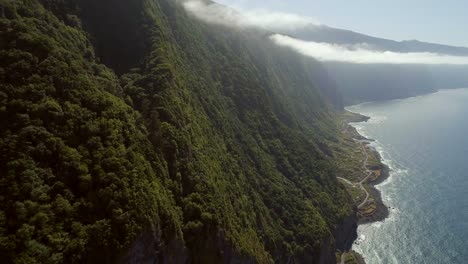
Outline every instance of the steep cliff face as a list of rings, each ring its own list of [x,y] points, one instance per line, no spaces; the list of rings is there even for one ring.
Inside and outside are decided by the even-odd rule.
[[[357,225],[358,219],[356,214],[351,214],[343,220],[343,221],[336,229],[334,234],[335,240],[335,248],[342,252],[349,251],[352,247],[352,245],[357,238]]]
[[[264,263],[292,261],[298,263],[332,263],[335,259],[335,249],[346,247],[348,235],[353,236],[354,211],[348,194],[335,178],[334,153],[342,137],[336,111],[341,105],[340,97],[320,64],[272,44],[264,32],[223,27],[204,23],[193,18],[176,2],[168,0],[104,1],[23,1],[1,0],[0,85],[1,182],[0,228],[1,258],[9,261],[81,263],[85,262],[124,263],[158,262],[163,263]]]

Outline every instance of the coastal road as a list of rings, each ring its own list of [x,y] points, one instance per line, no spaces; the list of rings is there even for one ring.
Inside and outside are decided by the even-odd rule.
[[[359,183],[361,189],[366,193],[366,197],[364,201],[359,205],[358,204],[358,209],[362,208],[367,202],[370,196],[369,192],[367,191],[363,185],[363,183],[373,174],[371,173],[373,172],[369,171],[368,175],[364,180]]]
[[[360,188],[366,193],[366,197],[363,202],[359,205],[358,204],[358,209],[362,208],[367,202],[370,196],[369,192],[365,189],[364,184],[372,174],[372,171],[371,171],[367,169],[369,157],[367,150],[364,143],[360,141],[359,141],[366,157],[363,163],[363,167],[367,173],[368,173],[366,177],[358,183]],[[342,180],[348,184],[353,186],[357,186],[356,185],[350,181],[346,179],[341,177],[336,177],[341,180]],[[341,264],[345,264],[346,258],[346,252],[341,254]]]
[[[363,163],[363,167],[366,172],[368,173],[367,176],[358,183],[357,183],[362,190],[366,193],[366,197],[363,202],[359,205],[358,204],[358,209],[362,208],[367,202],[370,196],[369,192],[366,190],[363,184],[371,177],[372,173],[373,172],[367,169],[369,157],[369,155],[365,146],[365,143],[361,141],[355,140],[360,143],[363,150],[365,154],[365,159]],[[357,185],[347,179],[341,177],[337,177],[337,179],[341,180],[350,185],[354,187]],[[345,264],[346,260],[346,252],[345,252],[341,254],[341,264]]]
[[[355,184],[350,181],[346,179],[341,177],[336,177],[339,179],[343,181],[352,186],[355,186]]]
[[[366,197],[364,201],[359,205],[358,204],[358,209],[362,208],[367,202],[370,196],[369,192],[367,191],[363,185],[368,179],[372,174],[373,172],[367,169],[369,157],[367,150],[364,144],[365,143],[361,143],[361,146],[364,152],[366,157],[364,163],[363,162],[363,167],[368,174],[363,180],[359,182],[360,188],[366,193]]]
[[[358,205],[358,209],[362,208],[367,202],[370,196],[369,192],[365,189],[364,184],[372,175],[372,171],[371,171],[367,169],[369,157],[367,150],[365,147],[364,143],[360,142],[362,148],[365,154],[365,159],[363,163],[363,167],[367,173],[368,173],[366,177],[359,182],[358,184],[361,190],[363,190],[366,194],[366,196],[364,200],[361,204]],[[356,184],[346,179],[341,177],[336,177],[339,179],[343,181],[352,186],[356,186]]]

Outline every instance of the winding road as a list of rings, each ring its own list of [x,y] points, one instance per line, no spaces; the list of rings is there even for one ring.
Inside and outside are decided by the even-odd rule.
[[[363,167],[367,173],[368,173],[366,177],[358,183],[359,187],[366,193],[366,197],[362,203],[358,205],[358,209],[362,208],[367,202],[370,196],[369,192],[367,191],[363,185],[368,179],[368,178],[372,176],[372,171],[371,171],[367,169],[369,157],[368,153],[362,142],[361,145],[366,157],[364,162],[363,163]],[[341,180],[342,180],[348,184],[354,186],[356,186],[357,185],[348,180],[344,178],[340,177],[337,178]]]
[[[367,150],[364,143],[360,142],[362,148],[364,152],[366,157],[363,163],[363,167],[367,173],[368,173],[366,177],[358,183],[360,188],[366,193],[366,197],[362,203],[358,205],[358,209],[362,208],[367,202],[370,196],[369,192],[367,191],[363,185],[368,179],[372,174],[372,171],[371,171],[367,169],[369,157]],[[355,186],[357,185],[346,179],[341,177],[336,177],[339,179],[345,182],[350,185]],[[341,254],[341,264],[345,264],[346,258],[346,252],[345,252]]]
[[[363,183],[367,181],[372,175],[373,172],[367,169],[369,157],[369,155],[365,146],[362,142],[361,145],[366,157],[364,163],[363,161],[363,166],[364,170],[368,173],[366,177],[362,180],[359,183],[360,188],[366,193],[366,197],[364,201],[359,205],[358,204],[358,209],[362,208],[367,202],[370,196],[369,192],[364,188]]]

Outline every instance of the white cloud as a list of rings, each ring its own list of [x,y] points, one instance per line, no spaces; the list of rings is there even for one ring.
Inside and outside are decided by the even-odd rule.
[[[278,34],[271,36],[271,38],[277,45],[289,47],[304,55],[312,57],[320,61],[327,61],[342,62],[362,64],[407,64],[448,65],[468,65],[468,57],[445,55],[434,53],[424,52],[402,53],[387,51],[377,51],[372,49],[364,43],[360,45],[346,46],[334,44],[313,42],[305,41]]]
[[[183,3],[184,8],[198,18],[206,22],[228,26],[243,27],[260,27],[272,30],[291,30],[315,24],[316,26],[318,22],[311,18],[289,13],[278,12],[274,12],[262,9],[252,10],[243,10],[239,11],[219,4],[208,4],[200,0],[188,0]]]
[[[243,12],[243,14],[251,25],[259,26],[265,28],[273,30],[291,30],[313,25],[319,25],[319,23],[311,18],[294,14],[288,13],[277,12],[273,12],[266,10],[255,10],[251,11],[247,11]]]
[[[312,57],[320,61],[331,61],[364,64],[424,64],[441,65],[445,64],[458,65],[468,65],[468,57],[455,56],[424,52],[402,53],[387,51],[380,51],[365,43],[354,45],[341,45],[326,43],[310,42],[301,40],[278,34],[271,36],[271,38],[277,45],[289,47],[304,55]],[[274,12],[263,10],[243,10],[238,7],[238,10],[214,3],[209,3],[203,0],[180,0],[187,11],[199,19],[209,23],[217,24],[226,26],[243,28],[248,27],[260,27],[274,31],[292,30],[314,25],[318,26],[320,24],[311,18],[288,13]]]

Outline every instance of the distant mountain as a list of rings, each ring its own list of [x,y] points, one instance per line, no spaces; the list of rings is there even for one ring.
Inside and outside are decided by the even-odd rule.
[[[365,43],[377,50],[381,50],[397,52],[428,52],[452,55],[461,56],[468,56],[468,48],[423,42],[417,40],[397,41],[374,37],[348,30],[339,29],[321,25],[311,25],[304,28],[288,31],[281,32],[282,34],[286,34],[299,39],[317,42],[324,42],[345,45],[352,45]]]
[[[369,101],[396,99],[434,92],[439,89],[448,89],[468,87],[468,66],[462,65],[409,65],[387,64],[358,64],[334,62],[323,62],[329,75],[336,83],[346,105]],[[468,56],[468,48],[423,42],[415,40],[405,41],[397,41],[374,37],[356,32],[319,25],[311,25],[304,28],[288,31],[278,32],[301,40],[330,43],[341,45],[353,45],[366,44],[367,48],[379,51],[388,51],[404,53],[413,52],[426,52],[458,56]]]

